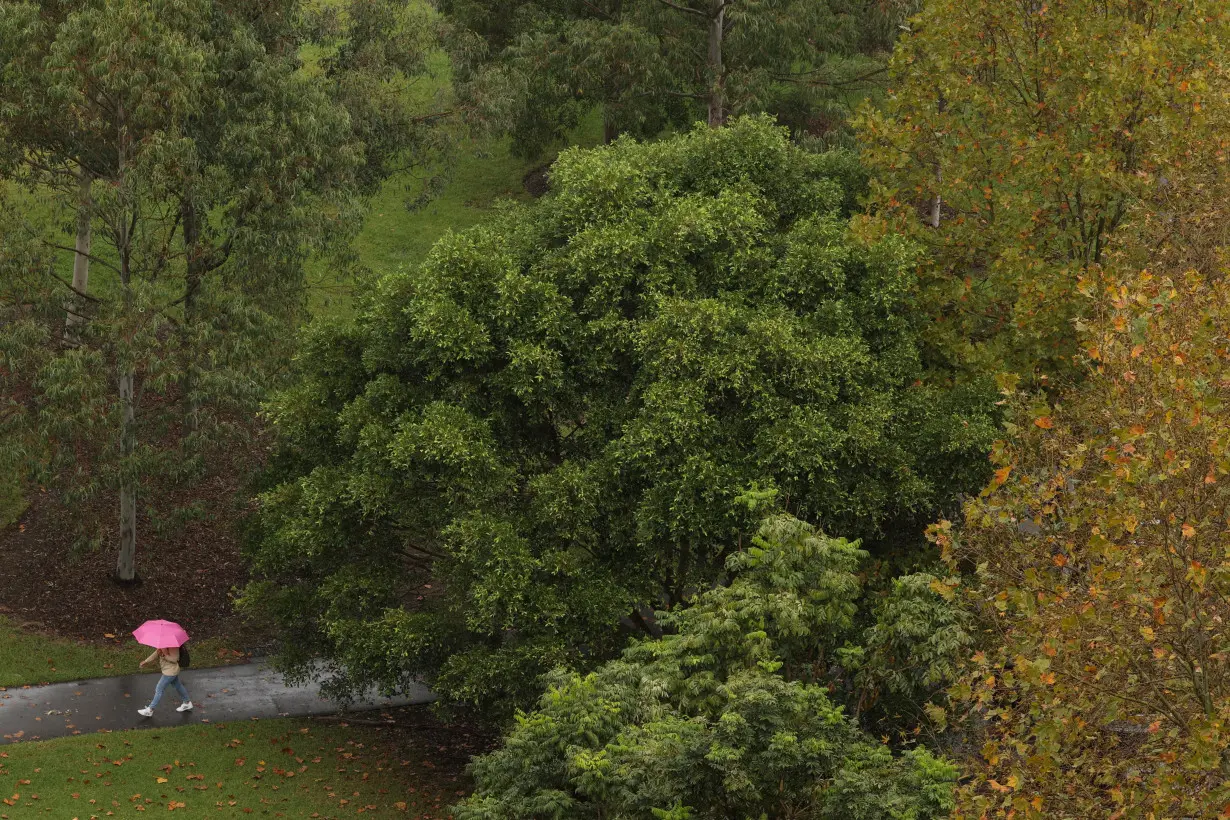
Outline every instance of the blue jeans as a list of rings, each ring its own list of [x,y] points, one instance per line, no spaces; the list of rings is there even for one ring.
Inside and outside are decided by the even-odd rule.
[[[188,693],[181,681],[178,675],[174,676],[163,675],[157,683],[153,699],[150,703],[148,708],[152,709],[156,707],[162,697],[164,691],[168,685],[173,685],[185,702],[190,700]]]

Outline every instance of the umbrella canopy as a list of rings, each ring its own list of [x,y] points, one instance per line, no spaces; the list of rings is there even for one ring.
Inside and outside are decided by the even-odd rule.
[[[186,631],[176,623],[160,619],[147,621],[133,631],[133,635],[139,643],[156,648],[165,648],[178,647],[188,641],[189,637]]]

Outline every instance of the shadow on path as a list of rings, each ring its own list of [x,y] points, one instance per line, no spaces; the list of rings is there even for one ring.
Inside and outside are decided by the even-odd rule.
[[[181,677],[196,707],[191,712],[175,712],[181,700],[172,686],[167,689],[152,718],[141,717],[136,710],[148,704],[160,675],[156,674],[137,674],[0,691],[0,744],[45,739],[103,731],[172,727],[194,723],[219,723],[237,720],[334,714],[343,707],[320,696],[318,686],[310,683],[301,687],[290,687],[262,659],[246,664],[184,671]],[[346,706],[350,712],[432,702],[434,695],[424,687],[415,685],[403,697],[383,698],[370,691],[365,698]]]

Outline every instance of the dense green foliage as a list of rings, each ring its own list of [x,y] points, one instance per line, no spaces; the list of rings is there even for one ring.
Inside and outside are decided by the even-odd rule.
[[[916,251],[896,238],[864,243],[847,233],[841,181],[858,179],[857,168],[843,155],[812,155],[790,146],[784,131],[758,119],[648,145],[625,140],[598,151],[565,153],[553,169],[553,193],[533,206],[511,208],[487,225],[440,240],[425,266],[385,280],[353,327],[315,327],[298,359],[299,382],[270,404],[280,443],[271,488],[262,495],[250,553],[258,578],[245,597],[275,618],[285,631],[284,665],[299,672],[318,654],[338,663],[337,690],[375,680],[387,686],[424,674],[444,698],[503,711],[536,698],[540,676],[555,666],[585,666],[616,654],[628,631],[659,635],[651,610],[675,607],[724,578],[725,563],[753,522],[731,503],[747,486],[774,485],[789,508],[833,531],[870,536],[979,486],[993,426],[987,392],[934,383],[918,361],[912,273]]]
[[[602,109],[608,140],[620,134],[654,138],[668,125],[685,126],[700,118],[717,124],[729,116],[768,110],[796,129],[830,130],[844,127],[846,94],[862,94],[881,68],[908,4],[839,0],[699,0],[685,4],[654,0],[538,0],[534,2],[502,2],[498,0],[447,0],[441,5],[455,31],[453,52],[459,96],[481,113],[486,126],[508,129],[521,153],[535,154],[559,140],[588,110]]]
[[[834,703],[829,684],[834,675],[835,647],[852,632],[860,584],[857,572],[865,553],[845,540],[826,538],[791,516],[768,518],[749,547],[727,559],[733,582],[703,593],[689,609],[663,615],[664,638],[637,643],[593,674],[556,674],[537,711],[521,716],[501,749],[475,762],[476,793],[458,808],[461,819],[641,817],[682,818],[789,817],[846,820],[947,817],[957,768],[919,747],[898,755],[865,733]],[[970,636],[958,628],[944,650],[950,663],[962,654]],[[928,576],[908,576],[903,583],[928,589]],[[919,630],[934,629],[934,621],[909,619]],[[935,608],[946,607],[937,593],[926,591]],[[934,670],[939,681],[949,680],[946,672]]]

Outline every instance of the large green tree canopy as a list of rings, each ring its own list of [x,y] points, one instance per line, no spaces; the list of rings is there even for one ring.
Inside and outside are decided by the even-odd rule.
[[[661,639],[639,642],[591,675],[559,674],[533,714],[520,716],[502,748],[475,762],[476,793],[456,809],[462,819],[657,817],[678,820],[709,818],[799,817],[820,820],[921,820],[948,816],[957,768],[919,747],[895,756],[889,746],[861,731],[835,701],[827,678],[835,645],[851,636],[860,584],[856,569],[866,554],[845,540],[826,538],[791,516],[767,518],[749,548],[730,557],[731,585],[708,590],[690,608],[666,617],[673,631]],[[944,656],[955,658],[967,651],[970,637],[962,625],[934,614],[958,612],[927,587],[931,576],[914,575],[904,578],[884,609],[912,614],[885,618],[867,634],[902,628],[927,629]],[[914,669],[944,675],[937,663],[912,664],[904,655],[896,655],[898,673]]]
[[[390,685],[424,674],[443,697],[483,705],[530,701],[541,674],[558,665],[584,665],[612,655],[625,640],[623,627],[658,635],[652,610],[673,607],[722,579],[725,561],[754,523],[731,503],[749,485],[775,486],[788,508],[834,532],[868,537],[980,485],[993,425],[986,391],[950,385],[923,370],[917,350],[912,246],[897,238],[860,239],[848,233],[844,209],[862,177],[848,156],[806,154],[765,119],[742,119],[726,129],[702,129],[653,145],[623,140],[600,150],[566,152],[553,168],[553,193],[534,205],[511,207],[485,225],[440,241],[423,267],[386,278],[353,326],[319,325],[309,334],[297,364],[300,380],[269,407],[281,447],[252,532],[251,556],[257,577],[245,600],[272,612],[286,630],[284,666],[304,674],[316,654],[336,662],[335,692],[375,681]]]

